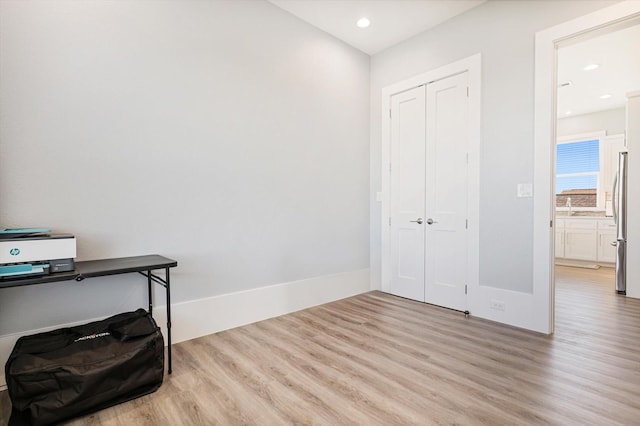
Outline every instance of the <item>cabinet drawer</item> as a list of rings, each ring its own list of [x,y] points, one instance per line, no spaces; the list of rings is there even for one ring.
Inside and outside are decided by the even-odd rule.
[[[577,219],[571,220],[567,219],[565,222],[565,229],[597,229],[598,220],[584,219],[586,220],[581,219]]]
[[[598,223],[598,229],[603,230],[616,230],[616,225],[612,218],[609,220],[599,220]]]

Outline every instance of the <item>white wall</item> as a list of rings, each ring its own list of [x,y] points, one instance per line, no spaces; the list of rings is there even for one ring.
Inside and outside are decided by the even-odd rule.
[[[627,296],[636,298],[640,298],[640,264],[637,260],[640,256],[640,223],[637,219],[640,215],[640,199],[637,184],[640,179],[640,91],[627,92],[626,121],[627,125],[626,129],[628,154],[628,166],[627,209],[627,242],[626,261],[627,269],[626,273],[627,291]]]
[[[172,274],[173,300],[176,304],[266,286],[368,269],[369,57],[264,1],[1,1],[0,6],[0,226],[46,226],[78,237],[78,260],[156,253],[178,260],[179,265]],[[144,280],[134,275],[21,288],[0,289],[0,335],[104,316],[146,305]],[[165,304],[158,290],[157,305]]]
[[[477,53],[482,53],[482,136],[480,153],[480,285],[519,292],[531,292],[533,285],[533,207],[532,198],[516,198],[517,183],[533,183],[534,37],[537,31],[614,3],[607,1],[576,2],[572,1],[541,2],[537,1],[490,1],[435,28],[372,57],[371,70],[371,265],[372,288],[380,288],[380,203],[375,202],[375,193],[381,189],[380,161],[381,139],[381,89],[388,85]]]
[[[564,136],[605,130],[609,135],[621,134],[625,132],[625,107],[569,117],[558,118],[556,132],[558,136]]]

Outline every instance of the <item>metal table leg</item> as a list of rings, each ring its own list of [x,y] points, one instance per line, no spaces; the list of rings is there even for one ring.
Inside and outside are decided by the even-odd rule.
[[[166,286],[166,303],[167,317],[168,351],[168,374],[172,374],[172,370],[171,341],[171,312],[170,289],[170,269],[168,266],[165,270]]]
[[[153,297],[153,292],[151,275],[151,271],[148,271],[147,274],[148,294],[148,301],[149,307],[148,311],[150,315],[152,315],[152,311],[153,305],[152,301]]]
[[[141,274],[146,276],[148,280],[149,306],[149,312],[151,315],[153,306],[152,299],[153,292],[152,287],[152,281],[162,286],[166,289],[166,299],[167,329],[167,350],[168,370],[168,374],[172,374],[172,355],[171,348],[172,344],[171,337],[171,310],[170,287],[170,266],[165,268],[165,277],[163,280],[160,276],[153,274],[151,270],[144,272],[138,272]]]

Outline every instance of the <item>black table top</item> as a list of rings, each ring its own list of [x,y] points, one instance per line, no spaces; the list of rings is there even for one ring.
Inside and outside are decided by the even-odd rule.
[[[0,280],[0,288],[14,287],[28,285],[32,285],[71,280],[81,280],[85,278],[146,271],[176,267],[177,261],[158,255],[146,255],[142,256],[137,256],[117,258],[82,261],[75,262],[75,271],[53,273],[48,275],[20,278],[6,279]]]

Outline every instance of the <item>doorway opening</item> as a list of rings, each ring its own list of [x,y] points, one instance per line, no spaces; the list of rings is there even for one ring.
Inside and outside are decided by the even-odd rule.
[[[533,203],[534,209],[533,238],[533,293],[535,297],[535,311],[540,321],[539,331],[550,334],[554,332],[555,294],[554,234],[555,206],[555,159],[557,112],[556,98],[558,82],[556,78],[558,45],[567,39],[578,43],[582,35],[587,39],[597,36],[600,32],[609,33],[615,24],[621,28],[636,24],[640,18],[640,2],[624,1],[544,30],[537,33],[535,43],[535,104],[534,127],[534,184]],[[637,271],[627,271],[629,277],[627,289],[628,294],[639,294],[640,289],[633,283],[631,277],[637,275]],[[629,231],[636,232],[635,225]]]
[[[554,282],[562,285],[563,298],[584,299],[580,286],[564,286],[566,282],[580,281],[596,283],[612,293],[625,286],[615,268],[625,263],[620,259],[618,224],[621,211],[617,188],[619,164],[619,153],[627,151],[625,136],[627,94],[640,89],[640,60],[636,53],[640,47],[640,20],[636,19],[619,24],[606,26],[557,43],[556,73],[556,99],[555,142],[553,146],[554,164],[551,177],[555,190],[552,195],[554,233]]]

